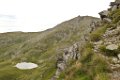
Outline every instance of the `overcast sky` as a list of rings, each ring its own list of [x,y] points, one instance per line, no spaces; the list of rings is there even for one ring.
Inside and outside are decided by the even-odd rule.
[[[85,16],[87,15],[97,17],[99,17],[98,12],[99,12],[108,8],[110,2],[115,1],[113,0],[0,0],[0,33],[3,32],[20,31],[27,32],[31,32],[40,31],[53,27],[58,24],[66,20],[68,20],[75,17],[79,15],[81,16]]]

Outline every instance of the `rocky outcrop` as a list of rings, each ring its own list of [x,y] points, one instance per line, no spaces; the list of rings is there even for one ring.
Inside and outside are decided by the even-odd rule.
[[[116,0],[115,2],[111,2],[110,4],[111,8],[111,11],[113,11],[120,8],[120,0]]]
[[[94,20],[90,21],[90,24],[85,26],[88,26],[88,28],[86,28],[84,34],[83,32],[80,38],[79,42],[75,42],[75,44],[74,44],[70,47],[63,49],[64,52],[63,52],[62,56],[58,56],[58,58],[56,62],[56,68],[57,66],[56,71],[54,75],[51,79],[52,80],[57,80],[59,77],[61,73],[62,72],[68,67],[70,66],[70,63],[79,59],[80,59],[81,55],[80,52],[83,48],[85,45],[88,40],[89,42],[89,37],[88,37],[91,32],[95,30],[95,29],[101,25],[100,22],[100,20]],[[86,16],[84,19],[86,20]]]
[[[106,23],[110,23],[112,21],[109,17],[109,15],[110,11],[106,10],[103,11],[99,13],[99,14],[103,22],[104,21]]]
[[[66,49],[65,50],[64,55],[63,53],[63,58],[65,62],[68,62],[70,60],[76,60],[80,57],[79,54],[79,49],[78,44],[75,43],[74,45]]]
[[[105,10],[99,13],[99,14],[102,20],[105,18],[108,18],[109,11]]]
[[[112,7],[108,10],[105,10],[99,13],[100,16],[102,21],[105,22],[107,22],[109,26],[110,25],[112,26],[108,28],[107,29],[103,35],[102,34],[102,38],[101,40],[97,42],[93,42],[94,46],[94,52],[100,54],[98,53],[103,53],[100,49],[101,49],[101,46],[103,46],[106,51],[104,52],[105,54],[109,54],[107,55],[104,55],[102,54],[106,60],[109,64],[109,66],[111,69],[111,73],[109,74],[110,78],[110,80],[120,80],[120,48],[119,50],[120,44],[120,24],[114,24],[112,23],[112,19],[111,19],[109,14],[111,14],[109,13],[118,9],[120,9],[120,0],[116,0],[115,2],[111,2],[110,6]],[[114,54],[109,56],[108,56],[110,54]]]
[[[120,41],[120,25],[116,24],[112,25],[112,20],[109,14],[110,14],[112,10],[113,11],[120,8],[120,0],[116,0],[115,2],[111,2],[111,8],[109,10],[105,10],[99,13],[100,16],[102,21],[101,22],[105,23],[110,24],[113,26],[108,28],[107,28],[106,32],[101,36],[103,38],[97,42],[92,42],[94,46],[93,49],[93,50],[96,54],[101,55],[104,59],[105,57],[107,64],[108,62],[110,69],[111,67],[111,73],[109,74],[111,79],[112,80],[120,80],[119,76],[120,70],[119,71],[120,67],[120,55],[119,51]],[[68,67],[70,62],[76,60],[78,60],[81,56],[81,54],[79,53],[82,48],[83,44],[84,46],[87,40],[88,41],[90,40],[88,36],[88,33],[90,33],[96,29],[96,22],[94,21],[88,26],[90,26],[87,30],[87,32],[85,32],[84,36],[81,36],[81,41],[78,43],[73,44],[72,46],[65,49],[64,50],[64,54],[63,52],[62,56],[58,57],[56,65],[57,67],[56,72],[53,78],[52,79],[52,80],[56,80],[60,76],[61,72],[62,72]],[[101,47],[102,45],[104,48],[105,49],[105,54],[99,54],[102,53],[100,49]],[[105,55],[106,54],[107,54],[106,50],[107,52],[108,50],[108,55]],[[111,54],[114,54],[115,52],[115,55],[111,55]],[[110,54],[110,56],[108,56],[109,54]],[[98,24],[100,24],[99,22]]]
[[[108,28],[104,34],[103,34],[102,38],[103,39],[97,42],[93,42],[94,46],[94,52],[97,53],[101,53],[100,48],[101,46],[105,46],[105,49],[110,51],[109,52],[108,54],[114,53],[116,55],[111,56],[111,57],[104,55],[104,56],[110,65],[109,65],[112,71],[112,73],[110,73],[110,75],[111,79],[109,80],[120,80],[119,76],[120,70],[119,71],[120,67],[120,52],[119,54],[120,50],[119,52],[120,40],[120,33],[119,35],[120,31],[120,27],[118,26],[117,26],[113,29]],[[111,59],[110,63],[109,60],[109,59]]]
[[[108,45],[115,44],[120,45],[120,26],[117,26],[115,29],[111,30],[112,29],[107,29],[104,35],[103,34],[104,42],[105,42],[104,45]]]
[[[109,16],[109,15],[111,11],[115,11],[116,9],[120,9],[120,0],[116,0],[115,2],[111,2],[110,4],[111,8],[110,9],[101,11],[99,14],[102,20],[103,21],[107,23],[110,23],[112,21],[110,17]]]
[[[107,35],[107,37],[104,37],[103,40],[101,40],[97,42],[93,42],[94,46],[94,49],[93,49],[96,54],[102,53],[101,52],[100,47],[103,46],[105,46],[106,50],[108,50],[110,51],[106,53],[108,54],[112,54],[113,53],[117,55],[113,56],[115,55],[108,57],[110,56],[104,55],[103,56],[109,64],[109,68],[110,67],[112,72],[109,74],[110,78],[110,80],[120,80],[120,76],[119,78],[120,74],[119,76],[120,72],[120,57],[119,48],[120,40],[120,36],[112,35],[115,33],[111,34],[110,36],[110,33],[108,38],[108,35],[109,34],[105,34],[103,35]]]
[[[69,65],[70,61],[78,60],[80,58],[79,47],[77,43],[74,43],[76,44],[72,44],[74,45],[70,47],[65,49],[63,55],[62,56],[58,58],[57,63],[57,68],[56,72],[54,76],[51,80],[57,80],[55,79],[59,78],[60,73],[65,70],[65,68]]]

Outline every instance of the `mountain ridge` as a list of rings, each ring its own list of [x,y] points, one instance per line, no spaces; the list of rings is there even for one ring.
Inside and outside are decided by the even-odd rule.
[[[91,31],[91,27],[90,27],[92,22],[95,21],[99,21],[99,19],[98,18],[88,17],[80,17],[80,16],[73,19],[64,22],[58,25],[51,29],[40,32],[30,33],[18,32],[14,32],[4,33],[0,34],[0,44],[2,44],[0,47],[0,65],[2,66],[9,63],[10,65],[7,65],[11,68],[6,69],[8,68],[5,69],[5,67],[0,69],[0,71],[4,72],[8,70],[13,70],[13,69],[17,70],[14,68],[10,67],[12,65],[13,66],[17,63],[21,62],[22,61],[34,62],[39,64],[39,67],[41,63],[42,65],[40,66],[46,66],[49,70],[50,66],[55,69],[56,56],[64,52],[58,49],[63,49],[66,47],[68,47],[77,41],[79,41],[79,37],[85,33],[87,34]],[[40,71],[42,76],[43,74],[49,76],[51,76],[46,73],[43,73],[45,72],[40,70],[44,70],[46,71],[48,69],[44,69],[40,68],[37,72],[35,68],[35,71],[33,71],[39,73]],[[0,79],[6,80],[7,77],[4,76],[8,75],[10,77],[11,73],[5,74],[4,75],[1,73]],[[13,71],[12,75],[16,77],[11,78],[9,78],[9,80],[11,79],[12,80],[21,76],[19,75],[17,75],[18,73],[14,72]],[[45,77],[43,78],[39,78],[37,79],[47,80],[51,77]],[[25,73],[23,73],[25,71],[18,70],[19,73],[20,74],[22,73],[25,75],[28,75]],[[26,78],[24,76],[23,80],[28,78]],[[82,33],[85,29],[86,32]],[[28,80],[29,79],[31,75],[29,75]],[[86,26],[86,21],[87,21],[87,25]],[[81,31],[80,33],[77,31]],[[88,29],[85,28],[89,27],[88,28]],[[38,73],[37,76],[39,76]],[[32,77],[35,78],[35,76]],[[83,23],[84,21],[85,23]],[[86,33],[87,31],[88,33]],[[16,76],[14,75],[16,74]],[[82,27],[83,26],[85,27]]]
[[[17,32],[1,33],[0,36],[0,80],[119,80],[120,56],[119,51],[120,53],[120,47],[119,43],[120,41],[119,28],[120,24],[119,17],[120,13],[119,0],[116,0],[111,6],[109,10],[103,11],[99,13],[101,18],[101,19],[93,17],[87,16],[78,16],[70,20],[68,20],[59,24],[52,28],[44,31],[31,33],[31,32],[26,33],[22,32]],[[21,63],[19,62],[30,62],[35,63],[39,66],[37,68],[29,70],[21,70],[14,67],[17,63]]]

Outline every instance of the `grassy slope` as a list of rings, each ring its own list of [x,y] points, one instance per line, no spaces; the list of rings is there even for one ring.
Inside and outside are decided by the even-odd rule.
[[[111,71],[109,67],[109,65],[104,57],[101,56],[103,55],[99,55],[102,54],[104,54],[102,53],[109,55],[108,52],[106,53],[106,49],[104,48],[105,49],[100,52],[101,53],[99,54],[94,53],[93,50],[93,44],[89,42],[88,42],[81,53],[82,53],[81,59],[79,60],[71,66],[64,72],[61,75],[60,80],[63,78],[66,80],[110,80],[110,77],[108,75],[109,71],[110,73]],[[109,16],[112,20],[112,22],[110,23],[102,23],[102,26],[96,29],[95,31],[90,34],[90,37],[92,42],[102,40],[102,37],[101,37],[105,32],[107,28],[115,28],[116,24],[118,27],[120,24],[120,9],[118,9],[112,12],[110,12]]]
[[[0,34],[0,80],[47,80],[51,78],[51,77],[54,73],[56,68],[55,64],[56,60],[56,56],[62,53],[63,52],[59,49],[62,49],[73,44],[74,43],[79,41],[81,36],[82,35],[88,31],[87,29],[89,29],[89,26],[93,20],[99,20],[96,18],[91,17],[85,16],[87,17],[77,17],[71,20],[58,25],[54,28],[43,32],[31,33],[24,33],[20,32],[6,33]],[[31,70],[19,70],[14,67],[13,66],[17,63],[22,61],[34,62],[36,63],[40,66],[39,67],[35,69]]]

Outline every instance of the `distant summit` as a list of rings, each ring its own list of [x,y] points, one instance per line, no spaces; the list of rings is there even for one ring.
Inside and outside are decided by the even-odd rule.
[[[0,80],[120,80],[120,0],[116,0],[115,2],[111,2],[110,5],[111,7],[107,10],[103,10],[103,11],[99,13],[101,19],[89,16],[78,16],[70,20],[61,23],[57,25],[53,28],[40,32],[33,32],[27,33],[21,32],[17,32],[1,33],[0,36]]]

